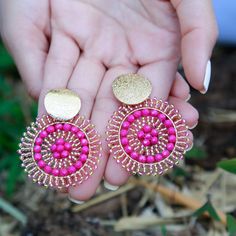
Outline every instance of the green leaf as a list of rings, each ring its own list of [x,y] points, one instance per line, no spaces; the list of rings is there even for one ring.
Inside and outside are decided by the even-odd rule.
[[[185,157],[189,159],[194,159],[201,160],[207,158],[207,154],[206,151],[201,148],[197,147],[193,147],[190,151],[186,152]]]
[[[167,232],[166,227],[165,225],[161,225],[161,230],[162,236],[167,236]]]
[[[227,226],[229,234],[229,236],[235,236],[236,234],[236,219],[232,216],[228,214],[227,215]]]
[[[236,158],[228,160],[224,160],[217,163],[217,166],[231,173],[236,174]]]
[[[214,219],[217,221],[220,221],[220,219],[216,211],[210,201],[207,201],[205,204],[194,212],[193,215],[194,216],[198,217],[202,215],[206,212]]]

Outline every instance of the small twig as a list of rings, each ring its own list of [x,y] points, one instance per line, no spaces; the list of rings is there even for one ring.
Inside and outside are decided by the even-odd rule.
[[[9,214],[19,221],[24,225],[27,223],[27,217],[20,211],[15,207],[6,201],[2,198],[0,198],[0,208],[2,208],[5,212]]]
[[[183,221],[183,218],[160,218],[152,216],[148,216],[150,217],[125,217],[120,219],[114,226],[115,231],[118,232],[129,230],[141,230],[156,226],[158,225],[178,223]]]
[[[159,193],[173,202],[181,205],[193,210],[196,210],[202,206],[202,203],[195,199],[191,197],[185,195],[176,191],[170,189],[166,187],[159,184],[160,185],[156,185],[139,179],[133,179],[129,181],[134,184],[143,186],[152,190]],[[220,217],[221,221],[225,226],[226,224],[226,216],[222,211],[218,210],[216,210],[219,217]],[[208,216],[210,215],[206,213],[205,215]]]
[[[98,196],[84,203],[84,204],[73,207],[72,210],[74,212],[79,212],[84,210],[88,208],[101,203],[115,197],[119,196],[121,194],[131,190],[136,187],[132,184],[127,184],[125,185],[117,190],[117,191],[105,193],[105,194]]]

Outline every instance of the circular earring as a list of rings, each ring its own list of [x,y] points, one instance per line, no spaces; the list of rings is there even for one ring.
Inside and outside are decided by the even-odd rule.
[[[41,118],[37,118],[35,122],[28,127],[21,140],[19,152],[22,164],[29,177],[39,184],[48,187],[52,187],[58,189],[66,188],[70,186],[74,186],[81,183],[91,175],[97,167],[98,162],[101,156],[101,143],[99,135],[92,124],[82,116],[77,115],[81,106],[81,102],[79,96],[70,90],[66,89],[57,89],[49,91],[45,97],[44,104],[48,115],[45,115]]]
[[[188,128],[185,121],[174,107],[167,102],[153,98],[149,98],[152,88],[150,81],[138,74],[126,74],[118,77],[112,84],[113,93],[118,100],[123,103],[118,110],[114,112],[107,126],[107,139],[111,154],[127,171],[133,174],[148,175],[153,175],[162,174],[178,163],[190,146],[190,140],[188,136]]]

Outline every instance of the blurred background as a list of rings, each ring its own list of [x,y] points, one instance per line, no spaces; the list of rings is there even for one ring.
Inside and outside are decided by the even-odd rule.
[[[20,166],[20,161],[17,152],[19,140],[25,128],[37,115],[37,103],[28,96],[12,59],[0,41],[0,236],[17,235],[83,235],[88,236],[102,235],[127,236],[192,235],[209,236],[236,235],[236,95],[236,27],[232,26],[235,21],[236,7],[234,0],[228,0],[226,4],[221,1],[214,1],[220,33],[219,38],[212,57],[212,77],[209,90],[205,96],[193,90],[190,102],[199,110],[200,116],[199,124],[194,130],[195,143],[193,149],[187,153],[185,161],[168,174],[160,177],[142,178],[134,177],[125,185],[115,192],[105,190],[101,185],[94,198],[82,205],[77,205],[68,201],[66,194],[56,192],[38,187],[29,181]]]

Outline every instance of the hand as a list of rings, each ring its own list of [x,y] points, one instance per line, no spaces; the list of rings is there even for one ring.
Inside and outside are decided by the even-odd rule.
[[[28,0],[17,1],[11,0],[2,2],[0,7],[2,19],[1,32],[4,40],[12,53],[21,74],[29,90],[33,96],[38,97],[40,92],[39,109],[39,115],[45,113],[42,102],[45,94],[49,89],[66,87],[75,91],[79,94],[82,100],[82,109],[80,113],[91,119],[98,131],[103,137],[103,157],[97,170],[87,181],[76,187],[71,187],[68,192],[71,198],[82,201],[92,197],[104,174],[106,181],[113,185],[121,185],[125,183],[129,176],[127,172],[115,162],[113,158],[109,158],[107,147],[104,137],[106,124],[112,113],[119,105],[112,95],[111,83],[118,75],[130,72],[140,73],[149,78],[154,86],[152,96],[168,100],[178,108],[191,128],[197,123],[198,113],[193,107],[184,101],[189,95],[189,87],[176,71],[181,54],[185,71],[189,83],[198,90],[204,90],[203,81],[206,64],[210,56],[217,34],[214,18],[209,0],[195,1],[190,0],[172,1],[105,1],[52,0],[49,5],[48,1],[43,0],[35,2]]]

